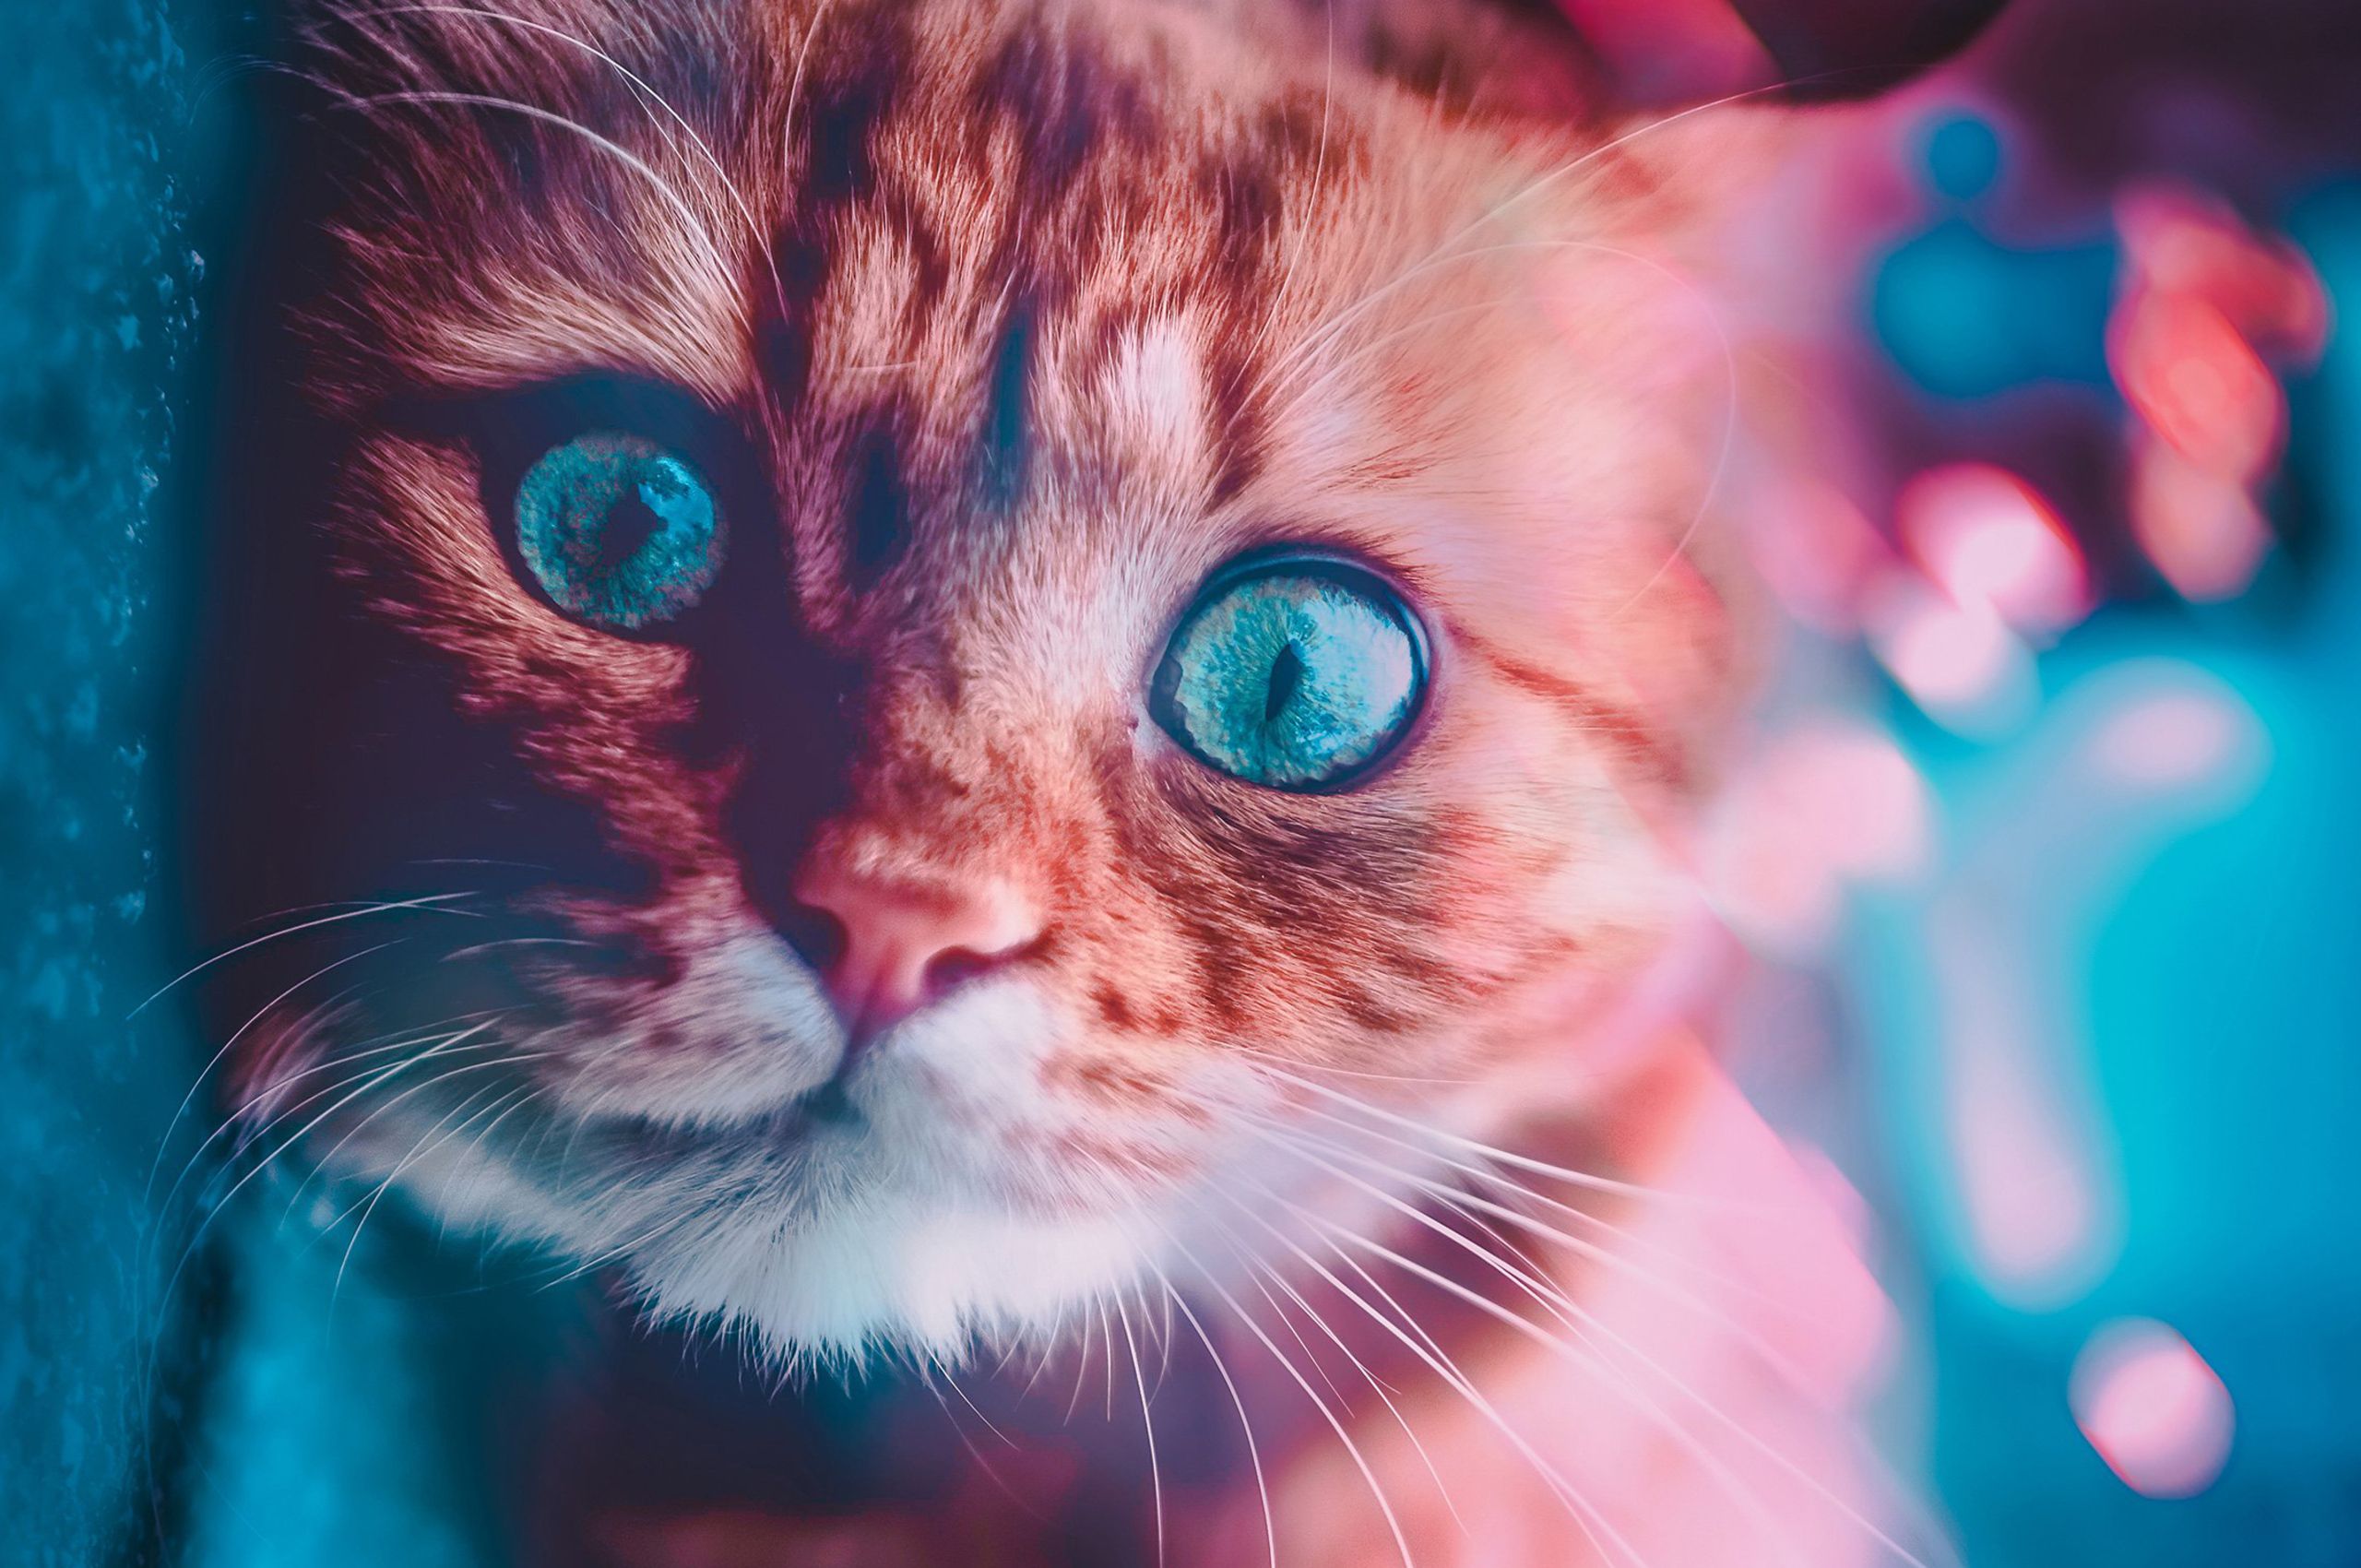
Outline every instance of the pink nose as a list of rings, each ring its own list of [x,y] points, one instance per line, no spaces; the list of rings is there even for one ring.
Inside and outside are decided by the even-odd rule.
[[[1040,918],[1028,901],[1004,882],[985,878],[952,883],[927,883],[853,873],[825,861],[805,867],[793,886],[793,897],[832,921],[839,939],[833,953],[817,955],[825,985],[855,1044],[863,1044],[967,979],[988,973],[1031,947],[1041,934]]]

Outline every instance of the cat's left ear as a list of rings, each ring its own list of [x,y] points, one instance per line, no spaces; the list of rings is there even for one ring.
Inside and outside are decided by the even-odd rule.
[[[2003,8],[2007,0],[1550,0],[1603,63],[1620,97],[1633,108],[1663,110],[1744,94],[1796,103],[1875,97],[1945,62],[1973,42]]]

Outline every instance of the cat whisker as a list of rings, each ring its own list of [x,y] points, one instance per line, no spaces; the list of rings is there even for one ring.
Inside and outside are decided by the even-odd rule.
[[[1310,189],[1304,204],[1306,230],[1318,222],[1320,200],[1323,190],[1333,111],[1336,51],[1335,0],[1323,0],[1326,37],[1322,119]],[[1246,362],[1251,362],[1275,330],[1280,315],[1289,303],[1298,267],[1305,247],[1299,245],[1290,249],[1264,315]]]
[[[602,944],[579,938],[547,936],[524,936],[500,939],[454,949],[445,954],[440,961],[446,963],[482,956],[488,953],[509,948],[530,946],[565,946],[596,949]]]
[[[1048,1522],[1027,1498],[1007,1481],[969,1436],[937,1384],[931,1366],[921,1368],[919,1380],[938,1402],[953,1432],[975,1465],[1014,1508],[1039,1524]],[[1019,1446],[989,1419],[961,1386],[955,1375],[946,1374],[943,1380],[984,1426],[1012,1450]]]
[[[1050,1330],[1039,1341],[1038,1357],[1033,1370],[1020,1392],[1019,1398],[1028,1398],[1056,1356],[1059,1348],[1066,1337],[1064,1309],[1062,1303]],[[1012,1353],[1022,1340],[1012,1342]]]
[[[208,1209],[184,1241],[180,1255],[157,1300],[156,1312],[160,1320],[166,1314],[190,1262],[196,1256],[212,1229],[216,1218],[228,1210],[239,1194],[285,1153],[340,1109],[371,1087],[433,1058],[436,1052],[432,1050],[365,1075],[363,1083],[351,1088],[245,1170]],[[316,1096],[276,1114],[253,1134],[258,1139],[296,1114]],[[155,1360],[161,1339],[150,1338],[145,1382],[151,1386],[156,1373]],[[344,1085],[338,1083],[321,1093],[331,1093]]]
[[[409,1038],[342,1053],[337,1058],[279,1075],[240,1107],[223,1118],[185,1163],[157,1207],[168,1213],[174,1206],[184,1184],[205,1162],[209,1153],[224,1139],[236,1137],[242,1149],[262,1136],[281,1115],[299,1111],[346,1086],[344,1081],[333,1082],[280,1111],[258,1125],[248,1120],[253,1112],[304,1079],[333,1072],[372,1058],[411,1048],[422,1042],[421,1038]],[[423,1039],[434,1038],[431,1032]]]
[[[1374,1308],[1298,1246],[1294,1252],[1372,1318],[1412,1349],[1511,1443],[1567,1508],[1594,1548],[1604,1555],[1609,1543],[1639,1568],[1645,1568],[1645,1557],[1584,1494],[1545,1460],[1527,1439],[1477,1389],[1474,1384],[1438,1346],[1430,1357]],[[1324,1225],[1310,1211],[1274,1194],[1270,1195],[1301,1218],[1331,1232],[1324,1240],[1332,1252],[1347,1264],[1407,1322],[1416,1320],[1345,1251],[1344,1241],[1366,1246],[1397,1265],[1408,1265],[1408,1260],[1346,1228]]]
[[[1150,1469],[1157,1546],[1157,1562],[1161,1568],[1166,1557],[1166,1527],[1160,1463],[1157,1448],[1150,1397],[1127,1303],[1118,1295],[1115,1304],[1122,1324],[1124,1339],[1134,1374]]]
[[[451,902],[477,896],[472,891],[427,896],[409,900],[374,901],[330,915],[263,933],[203,960],[174,977],[127,1014],[126,1020],[136,1017],[165,994],[197,975],[256,947],[306,932],[356,919],[407,910],[427,909],[470,918],[485,918],[479,912],[446,908]]]
[[[1718,313],[1695,284],[1659,260],[1622,248],[1596,242],[1563,237],[1512,242],[1480,247],[1432,261],[1432,267],[1507,253],[1579,251],[1631,262],[1656,273],[1696,303],[1714,336],[1724,366],[1726,389],[1717,452],[1696,508],[1664,564],[1606,619],[1610,622],[1620,618],[1651,589],[1696,533],[1719,490],[1737,440],[1738,386],[1735,349]],[[1487,300],[1431,311],[1354,346],[1349,356],[1323,365],[1320,357],[1351,320],[1351,315],[1336,317],[1322,341],[1306,340],[1258,381],[1255,394],[1282,401],[1319,400],[1325,387],[1349,367],[1396,340],[1427,330],[1441,321],[1500,308],[1497,301]],[[1421,267],[1401,276],[1394,284],[1363,297],[1362,305],[1375,305],[1397,285],[1407,286],[1429,269]],[[1290,390],[1299,375],[1317,369],[1322,380],[1299,393]]]
[[[1452,1078],[1416,1075],[1398,1075],[1308,1063],[1290,1063],[1285,1058],[1241,1044],[1234,1044],[1229,1048],[1243,1055],[1277,1064],[1293,1066],[1299,1069],[1368,1081],[1435,1087],[1463,1087],[1477,1084],[1480,1080],[1465,1078]]]
[[[366,1195],[349,1206],[320,1230],[323,1236],[352,1218],[352,1227],[331,1285],[324,1333],[332,1333],[342,1284],[370,1218],[382,1200],[411,1165],[461,1132],[474,1120],[473,1107],[487,1095],[492,1096],[492,1108],[530,1089],[503,1089],[496,1084],[474,1091],[420,1136],[414,1146]],[[464,1113],[467,1117],[446,1133],[443,1130]]]
[[[1910,1568],[1929,1568],[1926,1563],[1820,1480],[1620,1336],[1608,1330],[1558,1292],[1559,1299],[1622,1352],[1822,1501]],[[1456,1298],[1554,1353],[1599,1372],[1610,1370],[1606,1361],[1551,1334],[1545,1327],[1382,1244],[1290,1204],[1308,1223],[1342,1237]],[[1726,1476],[1727,1467],[1703,1448],[1686,1428],[1643,1405],[1675,1440]],[[1487,1258],[1491,1255],[1465,1236],[1409,1211],[1410,1215]],[[1514,1277],[1512,1267],[1491,1257],[1492,1265]]]
[[[199,1070],[160,1136],[143,1194],[143,1202],[154,1197],[154,1183],[160,1171],[161,1163],[180,1126],[204,1086],[248,1030],[300,990],[336,969],[397,944],[399,938],[336,959],[314,970],[265,1003],[239,1026]]]
[[[547,1092],[548,1085],[528,1085],[520,1096],[477,1134],[469,1146],[469,1155],[470,1158],[481,1155],[502,1123],[538,1100]],[[438,1240],[447,1240],[450,1222],[450,1211],[446,1207],[441,1211],[437,1225]]]
[[[1506,1261],[1490,1249],[1413,1206],[1299,1147],[1294,1153],[1470,1254],[1513,1285],[1574,1336],[1588,1354],[1575,1356],[1578,1362],[1609,1377],[1633,1405],[1712,1475],[1744,1512],[1750,1514],[1776,1541],[1786,1538],[1767,1509],[1690,1430],[1630,1384],[1591,1341],[1594,1331],[1626,1352],[1681,1393],[1691,1393],[1679,1380],[1607,1326],[1544,1273],[1531,1273]],[[1562,1353],[1573,1348],[1526,1319],[1453,1282],[1452,1291],[1468,1301],[1488,1302],[1487,1311],[1507,1322],[1512,1320]],[[1781,1555],[1793,1562],[1791,1543]],[[1397,1254],[1394,1261],[1406,1267],[1410,1263]]]
[[[1306,1107],[1303,1111],[1344,1131],[1416,1154],[1457,1174],[1567,1214],[1616,1239],[1616,1247],[1582,1238],[1463,1188],[1419,1176],[1397,1165],[1298,1128],[1288,1130],[1360,1165],[1447,1200],[1465,1204],[1533,1234],[1549,1240],[1580,1254],[1648,1282],[1745,1333],[1741,1326],[1699,1298],[1628,1257],[1625,1250],[1633,1249],[1668,1257],[1706,1283],[1746,1296],[1774,1310],[1780,1303],[1758,1287],[1653,1244],[1642,1235],[1605,1217],[1533,1190],[1501,1174]]]
[[[799,42],[788,95],[781,119],[782,131],[792,148],[794,114],[801,100],[807,67],[813,44],[833,4],[833,0],[819,0],[813,12],[802,37]]]
[[[1271,1309],[1273,1315],[1302,1352],[1307,1364],[1336,1401],[1337,1407],[1347,1414],[1352,1414],[1352,1401],[1329,1374],[1322,1360],[1259,1277],[1251,1253],[1241,1248],[1235,1253],[1238,1260],[1245,1269],[1246,1277]]]
[[[1381,1123],[1530,1172],[1575,1186],[1623,1196],[1666,1202],[1705,1204],[1709,1201],[1552,1164],[1488,1145],[1371,1104],[1335,1088],[1285,1069],[1263,1066],[1256,1071]]]
[[[294,1087],[308,1078],[335,1074],[358,1063],[446,1039],[437,1033],[445,1025],[416,1034],[389,1036],[301,1068],[275,1073],[217,1126],[184,1167],[160,1206],[170,1210],[185,1182],[204,1163],[208,1152],[223,1138],[235,1138],[235,1153],[243,1153],[291,1115],[352,1084],[350,1078],[334,1079],[292,1103],[279,1104]],[[298,1022],[299,1030],[308,1030],[315,1013]],[[271,1108],[260,1122],[253,1118],[267,1106]]]
[[[1001,1429],[977,1404],[962,1384],[955,1371],[946,1370],[943,1381],[993,1436],[1008,1448],[1014,1450],[1021,1446],[1015,1440]],[[1012,1499],[1021,1502],[1014,1491],[1009,1491]],[[975,1455],[979,1463],[983,1463],[981,1455]]]
[[[1116,1376],[1115,1346],[1112,1321],[1109,1313],[1108,1294],[1102,1293],[1097,1298],[1097,1308],[1104,1333],[1107,1350],[1104,1384],[1105,1407],[1102,1417],[1111,1425]]]
[[[1196,1272],[1199,1278],[1228,1307],[1233,1314],[1305,1395],[1341,1443],[1378,1505],[1404,1568],[1416,1568],[1416,1560],[1392,1503],[1377,1475],[1339,1416],[1320,1396],[1309,1381],[1213,1272],[1176,1238],[1170,1238],[1173,1246]]]
[[[1086,1380],[1092,1339],[1094,1302],[1086,1302],[1080,1313],[1081,1329],[1077,1358],[1075,1385],[1062,1419],[1064,1424],[1070,1426],[1078,1408]]]
[[[1258,379],[1252,392],[1257,398],[1284,389],[1305,365],[1318,363],[1318,357],[1341,339],[1346,329],[1362,315],[1444,267],[1506,255],[1578,249],[1628,256],[1632,254],[1593,242],[1560,237],[1497,242],[1480,246],[1435,254],[1364,293],[1275,361]],[[1434,313],[1431,320],[1496,307],[1478,302]],[[1415,321],[1395,332],[1417,330],[1421,322]]]
[[[1160,1357],[1158,1376],[1154,1393],[1160,1394],[1170,1374],[1175,1340],[1175,1333],[1169,1303],[1166,1302],[1160,1316],[1160,1326],[1156,1329]],[[1143,1281],[1134,1281],[1133,1289],[1141,1308],[1143,1323],[1155,1325],[1159,1320]]]
[[[536,1289],[550,1291],[590,1274],[612,1261],[686,1227],[702,1217],[694,1208],[682,1207],[659,1217],[635,1230],[625,1232],[623,1239],[572,1263],[562,1265],[559,1272],[537,1283]]]
[[[700,241],[712,271],[705,291],[712,297],[728,299],[740,325],[751,333],[753,325],[735,287],[735,272],[713,237],[706,216],[698,212],[660,172],[628,148],[565,115],[522,101],[482,93],[421,89],[376,94],[346,100],[346,107],[365,111],[394,105],[450,105],[511,113],[555,128],[572,132],[650,184]]]
[[[349,1141],[386,1111],[441,1082],[452,1072],[466,1072],[509,1064],[515,1059],[504,1054],[489,1059],[466,1063],[435,1075],[372,1109],[322,1154],[311,1161],[312,1170],[299,1183],[286,1211],[290,1216],[313,1180],[330,1168]],[[421,1062],[446,1057],[467,1047],[478,1051],[501,1051],[504,1041],[481,1038],[498,1021],[496,1016],[481,1020],[420,1054],[416,1060]],[[374,1081],[363,1088],[375,1087]]]
[[[1360,1265],[1332,1240],[1326,1243],[1402,1321],[1398,1324],[1339,1278],[1300,1245],[1264,1222],[1279,1243],[1407,1348],[1465,1401],[1515,1449],[1563,1504],[1594,1548],[1605,1552],[1601,1533],[1637,1563],[1644,1562],[1587,1498],[1554,1468],[1490,1402],[1409,1312]],[[1446,1490],[1442,1494],[1455,1519],[1460,1516]]]
[[[1637,140],[1694,117],[1844,73],[1825,73],[1790,78],[1732,93],[1667,113],[1577,154],[1544,171],[1443,236],[1434,246],[1381,284],[1341,309],[1284,360],[1282,365],[1323,340],[1333,338],[1339,323],[1360,314],[1373,295],[1390,294],[1432,267],[1463,255],[1484,254],[1459,250],[1462,242],[1552,186]]]
[[[1755,1329],[1686,1287],[1642,1265],[1619,1249],[1578,1237],[1522,1212],[1461,1188],[1419,1176],[1387,1162],[1358,1154],[1332,1140],[1311,1139],[1335,1157],[1415,1188],[1458,1212],[1496,1238],[1503,1247],[1544,1274],[1546,1270],[1492,1226],[1491,1220],[1501,1221],[1646,1285],[1736,1336],[1785,1379],[1798,1388],[1809,1385],[1807,1375]],[[1768,1310],[1780,1311],[1784,1305],[1769,1293],[1743,1280],[1692,1264],[1691,1270],[1716,1288],[1744,1295]],[[1621,1247],[1643,1246],[1643,1239],[1626,1229],[1556,1200],[1527,1193],[1529,1196],[1590,1220],[1618,1238]],[[1473,1168],[1456,1167],[1482,1178],[1487,1174]]]
[[[1278,1271],[1249,1262],[1249,1266],[1268,1277],[1325,1335],[1368,1383],[1396,1422],[1435,1483],[1437,1491],[1464,1534],[1467,1530],[1442,1475],[1407,1417],[1401,1411],[1385,1382],[1376,1374],[1309,1301]],[[1289,1239],[1233,1196],[1229,1202],[1280,1243],[1300,1258],[1302,1251]],[[1275,1301],[1272,1302],[1275,1313],[1281,1312]],[[1313,1355],[1307,1345],[1307,1357]]]
[[[1230,1370],[1207,1330],[1161,1270],[1149,1265],[1161,1284],[1169,1307],[1177,1310],[1203,1344],[1238,1414],[1263,1514],[1266,1541],[1266,1568],[1277,1568],[1275,1522],[1267,1482],[1251,1418]]]

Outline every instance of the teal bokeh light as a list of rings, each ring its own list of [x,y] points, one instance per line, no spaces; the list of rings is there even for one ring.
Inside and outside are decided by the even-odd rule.
[[[1984,400],[2041,384],[2067,384],[2110,396],[2104,333],[2118,261],[2109,241],[2047,246],[2019,245],[1993,235],[1983,209],[2005,172],[2005,148],[1999,130],[1987,121],[1964,113],[1940,121],[1920,141],[1921,180],[1937,200],[1928,226],[1892,247],[1872,266],[1867,300],[1869,329],[1904,375],[1927,394],[1946,399]]]

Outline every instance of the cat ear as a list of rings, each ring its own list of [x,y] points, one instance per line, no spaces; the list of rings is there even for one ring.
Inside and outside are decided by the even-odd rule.
[[[1635,107],[1662,109],[1752,92],[1788,102],[1852,100],[1876,96],[1946,61],[1974,40],[2004,6],[2006,0],[1553,0],[1600,59],[1625,101]]]
[[[1785,104],[1872,98],[1944,62],[1971,42],[2007,0],[1291,0],[1308,29],[1304,47],[1340,47],[1358,54],[1374,72],[1442,101],[1558,120],[1613,120],[1627,113],[1676,111],[1734,97]]]

